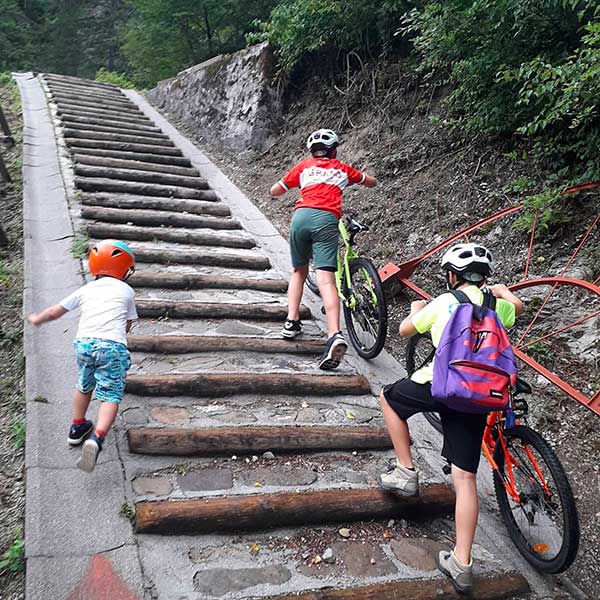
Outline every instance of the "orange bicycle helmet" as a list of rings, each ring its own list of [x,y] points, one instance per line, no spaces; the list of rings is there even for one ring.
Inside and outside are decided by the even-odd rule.
[[[135,259],[132,251],[124,242],[117,240],[104,240],[91,246],[88,259],[90,274],[97,276],[110,276],[118,279],[125,280],[135,271]]]

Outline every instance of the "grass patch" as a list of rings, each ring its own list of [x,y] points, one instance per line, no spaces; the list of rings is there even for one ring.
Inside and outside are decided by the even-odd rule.
[[[26,423],[24,418],[16,417],[13,423],[12,430],[13,439],[15,448],[19,450],[25,448],[26,432]]]
[[[23,538],[22,540],[22,531],[19,530],[17,537],[6,551],[2,555],[0,559],[0,572],[9,572],[14,573],[24,571],[25,563],[24,557],[25,553],[25,543]]]
[[[82,260],[86,258],[88,254],[89,248],[91,241],[89,237],[84,234],[80,233],[75,235],[72,242],[71,249],[71,254],[74,258]]]
[[[135,505],[131,502],[124,502],[121,507],[119,513],[120,515],[128,520],[133,523],[135,516]]]

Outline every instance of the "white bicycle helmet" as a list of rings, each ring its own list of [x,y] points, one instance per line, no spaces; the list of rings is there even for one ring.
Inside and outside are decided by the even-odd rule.
[[[474,283],[478,283],[493,273],[493,257],[489,250],[480,244],[470,243],[456,244],[448,250],[443,256],[441,262],[442,269],[453,272],[462,279]]]
[[[314,147],[318,145],[323,148],[330,149],[337,147],[339,144],[339,139],[336,133],[330,129],[319,129],[310,134],[306,145],[308,150],[311,151]]]

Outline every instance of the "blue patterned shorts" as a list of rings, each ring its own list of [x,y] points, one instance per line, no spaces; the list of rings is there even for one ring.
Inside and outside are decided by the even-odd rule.
[[[125,345],[109,340],[94,338],[82,338],[74,340],[74,346],[79,372],[79,378],[76,388],[83,393],[88,393],[95,389],[95,395],[98,400],[108,402],[119,403],[122,398],[125,386],[125,380],[126,374],[131,365],[131,361],[128,349]]]

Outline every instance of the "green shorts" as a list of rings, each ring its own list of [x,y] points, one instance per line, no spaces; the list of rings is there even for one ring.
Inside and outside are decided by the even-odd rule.
[[[295,269],[308,265],[311,257],[315,268],[333,271],[337,271],[338,238],[339,240],[338,219],[333,213],[325,210],[310,208],[298,208],[294,213],[291,224],[289,238],[292,264]]]

